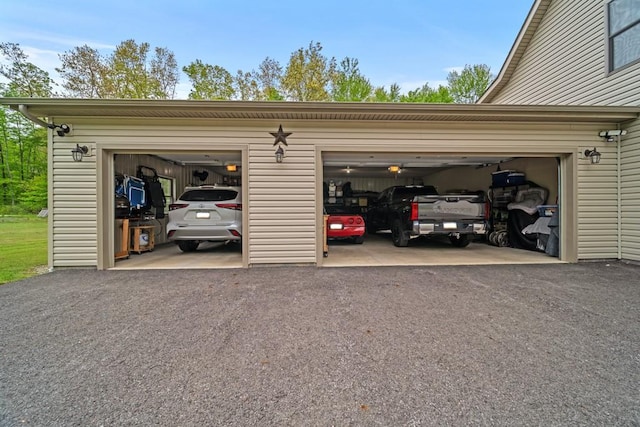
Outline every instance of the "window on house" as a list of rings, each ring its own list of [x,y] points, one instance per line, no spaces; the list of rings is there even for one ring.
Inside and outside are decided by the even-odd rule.
[[[161,184],[163,190],[165,201],[165,211],[168,211],[170,205],[175,199],[175,179],[161,176],[159,175],[158,180]]]
[[[609,71],[613,71],[640,59],[640,0],[612,0],[608,5],[609,27]]]

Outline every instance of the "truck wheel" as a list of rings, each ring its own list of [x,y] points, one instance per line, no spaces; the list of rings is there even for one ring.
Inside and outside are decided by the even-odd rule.
[[[191,240],[186,240],[184,241],[178,241],[178,245],[181,251],[184,252],[192,252],[196,250],[200,242]]]
[[[377,228],[372,225],[371,225],[368,223],[366,223],[366,230],[368,234],[375,234],[378,230]]]
[[[401,221],[397,219],[393,221],[391,232],[392,230],[392,238],[393,244],[397,247],[406,247],[409,241],[409,237],[407,233],[403,230]]]
[[[453,246],[461,248],[468,246],[470,244],[471,240],[468,235],[460,235],[458,236],[450,236],[450,240]]]

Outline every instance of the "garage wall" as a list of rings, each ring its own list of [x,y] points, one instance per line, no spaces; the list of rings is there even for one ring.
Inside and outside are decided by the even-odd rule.
[[[160,151],[247,150],[250,168],[243,168],[244,188],[248,190],[246,232],[248,239],[246,255],[249,264],[317,263],[317,231],[322,212],[321,187],[316,180],[316,171],[321,176],[322,166],[316,163],[317,153],[324,151],[404,152],[408,153],[454,155],[493,155],[498,153],[522,156],[544,155],[555,156],[564,153],[578,153],[586,146],[596,146],[603,154],[603,165],[589,165],[587,160],[578,162],[582,182],[580,188],[588,200],[593,190],[586,184],[595,181],[604,194],[615,194],[616,188],[609,178],[609,162],[615,161],[615,150],[603,147],[597,132],[601,126],[574,124],[453,123],[288,121],[277,122],[267,121],[157,120],[120,120],[116,122],[102,119],[68,120],[64,117],[64,122],[73,123],[74,133],[64,138],[54,138],[53,149],[52,190],[55,194],[53,217],[53,266],[71,265],[84,266],[98,266],[96,217],[98,207],[95,157],[90,157],[79,163],[72,163],[70,151],[77,142],[91,146],[93,150],[124,153]],[[616,228],[617,216],[597,203],[583,203],[585,197],[580,193],[580,231],[592,230],[592,225],[611,224]],[[585,232],[578,236],[579,257],[615,257],[618,245]],[[284,163],[275,163],[272,133],[280,123],[287,132],[292,132]],[[102,244],[103,251],[107,252],[108,244]],[[594,252],[592,242],[598,243]]]
[[[621,213],[622,217],[621,230],[621,258],[629,260],[640,261],[640,119],[621,127],[628,131],[628,135],[622,138],[620,143],[621,157]]]
[[[49,147],[49,156],[52,166],[49,171],[49,220],[50,224],[49,249],[49,263],[50,267],[97,266],[97,194],[96,161],[95,156],[86,156],[82,162],[73,162],[71,151],[77,144],[89,146],[91,152],[95,153],[95,145],[85,137],[63,138],[55,136]]]
[[[274,155],[276,148],[271,145],[275,139],[271,136],[264,137],[265,131],[276,132],[277,126],[271,125],[257,131],[256,137],[260,142],[252,143],[249,148],[249,158],[248,183],[249,199],[248,213],[249,217],[249,264],[298,264],[315,263],[316,234],[315,149],[312,142],[304,139],[301,131],[292,126],[283,125],[285,132],[294,132],[287,139],[289,147],[285,147],[286,157],[282,163],[276,163]]]
[[[351,182],[351,188],[355,191],[365,191],[379,192],[389,187],[399,185],[404,185],[421,184],[423,180],[418,178],[403,178],[401,173],[397,178],[390,177],[388,178],[377,178],[373,179],[360,177],[356,177],[341,175],[331,175],[327,174],[324,178],[324,181],[328,183],[332,178],[337,186],[340,181],[343,184],[347,182]]]

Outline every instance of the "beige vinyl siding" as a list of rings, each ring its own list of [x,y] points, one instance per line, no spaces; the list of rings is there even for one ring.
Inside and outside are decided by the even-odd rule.
[[[622,140],[620,147],[621,153],[621,194],[622,198],[621,205],[622,218],[621,231],[621,255],[623,259],[640,261],[640,119],[623,127],[630,133]]]
[[[314,147],[303,139],[303,132],[286,125],[284,130],[294,134],[287,138],[290,147],[285,147],[286,157],[282,163],[276,163],[274,154],[276,147],[272,146],[273,137],[269,137],[262,143],[252,144],[249,149],[249,204],[248,208],[249,220],[248,234],[250,251],[249,264],[281,264],[285,263],[302,264],[316,262],[316,238],[315,153]]]
[[[607,41],[605,21],[605,2],[598,0],[587,0],[578,2],[571,0],[553,0],[509,81],[492,100],[493,104],[602,105],[640,105],[640,63],[608,74],[607,69],[606,45]]]
[[[50,263],[52,267],[89,266],[96,266],[97,258],[97,186],[95,157],[85,157],[82,162],[72,162],[71,150],[78,143],[89,146],[93,152],[94,145],[86,140],[82,139],[64,139],[56,137],[52,146],[52,179],[50,193],[50,220],[51,224]]]
[[[592,164],[586,159],[580,160],[578,166],[578,237],[579,259],[618,259],[619,237],[618,227],[619,225],[618,202],[617,151],[614,145],[600,145],[595,148],[603,155],[600,164]]]
[[[111,153],[120,153],[124,156],[131,154],[160,153],[168,151],[193,151],[210,152],[250,149],[250,167],[243,167],[247,176],[247,181],[243,183],[243,190],[249,192],[248,202],[242,210],[249,212],[243,228],[244,238],[248,241],[246,258],[249,264],[300,263],[315,263],[316,234],[315,165],[313,144],[300,141],[293,142],[287,150],[285,161],[280,165],[275,162],[273,142],[275,138],[268,133],[277,131],[279,122],[262,123],[258,126],[250,122],[217,122],[212,125],[210,120],[172,120],[170,126],[159,120],[120,120],[116,123],[104,119],[74,120],[74,137],[70,137],[68,141],[89,135],[95,140],[97,145]],[[204,169],[194,166],[183,169],[177,180],[187,184],[197,184],[190,175],[194,169]],[[159,174],[171,175],[171,171],[165,171],[160,165],[156,165]],[[294,141],[298,135],[294,133],[288,140]],[[94,254],[91,265],[98,265]],[[292,131],[285,125],[285,131]]]
[[[320,176],[315,174],[323,168],[315,162],[322,152],[359,151],[382,153],[404,152],[421,154],[490,155],[497,153],[525,157],[577,155],[586,148],[597,147],[603,154],[602,165],[590,165],[586,159],[575,160],[580,178],[585,184],[594,183],[604,198],[616,194],[616,181],[611,179],[610,162],[615,162],[615,150],[611,152],[597,135],[598,130],[613,124],[526,124],[495,122],[452,123],[438,122],[413,123],[401,122],[282,121],[283,129],[294,133],[287,138],[286,157],[281,165],[275,162],[272,133],[281,122],[254,121],[170,120],[114,120],[90,118],[73,120],[74,133],[62,142],[57,137],[54,142],[53,175],[54,206],[68,210],[54,213],[54,266],[72,265],[83,266],[109,265],[108,260],[98,264],[96,247],[99,233],[104,233],[104,239],[113,239],[114,227],[97,230],[96,209],[106,209],[109,182],[103,182],[105,199],[96,205],[96,181],[95,156],[78,163],[72,163],[70,151],[76,142],[89,145],[103,153],[141,154],[171,150],[207,152],[241,150],[246,154],[242,168],[245,197],[243,262],[249,265],[290,263],[297,264],[318,263],[318,232],[321,228],[322,210]],[[580,184],[580,225],[578,258],[608,258],[617,252],[617,216],[595,200],[591,201],[594,188]],[[108,244],[102,244],[105,258],[112,259],[113,253]],[[87,175],[87,181],[78,185],[76,171]],[[604,240],[590,231],[595,223]],[[572,221],[567,225],[570,238],[574,238],[570,228],[576,225]],[[103,215],[110,220],[112,214],[105,211]],[[609,240],[612,229],[614,240]],[[564,178],[572,182],[573,176]]]

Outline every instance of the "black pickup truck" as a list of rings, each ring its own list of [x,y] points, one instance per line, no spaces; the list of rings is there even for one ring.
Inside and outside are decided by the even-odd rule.
[[[368,233],[374,233],[380,230],[391,230],[394,245],[400,247],[407,246],[410,239],[421,236],[448,236],[453,245],[459,247],[466,247],[475,235],[482,235],[486,233],[485,207],[486,200],[483,192],[439,195],[434,186],[393,186],[382,191],[368,210],[366,216],[366,224]]]

